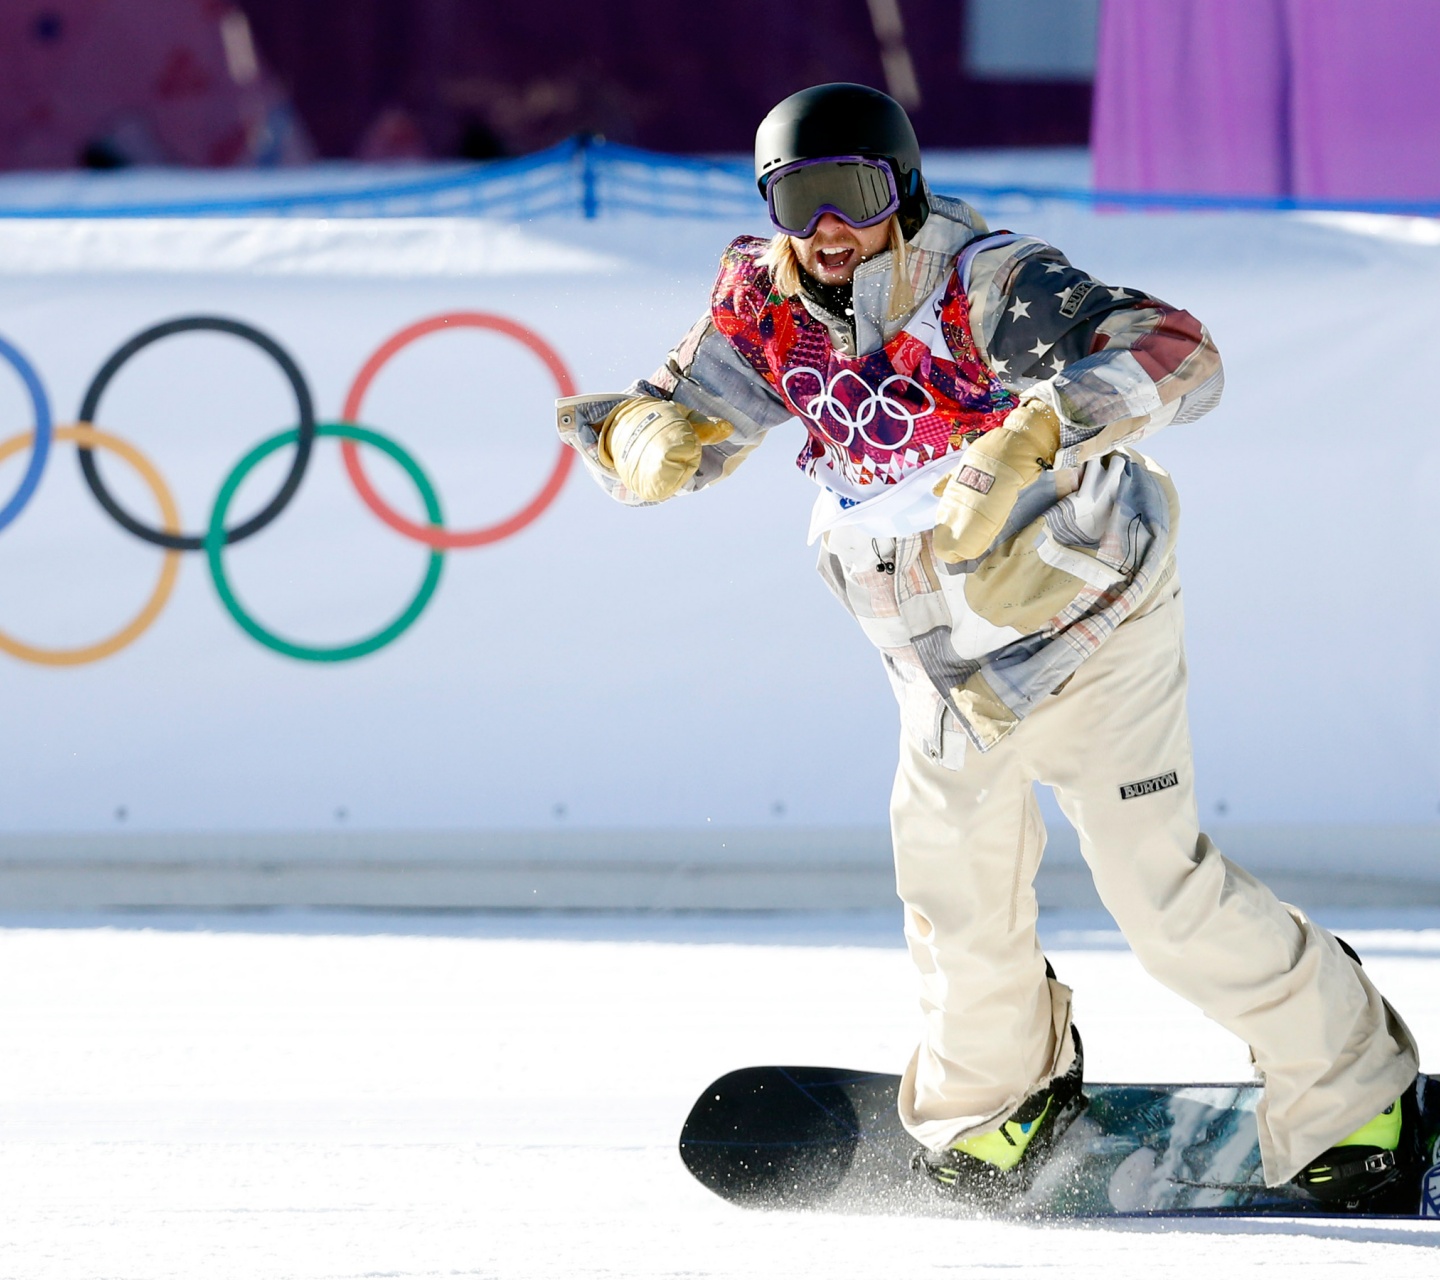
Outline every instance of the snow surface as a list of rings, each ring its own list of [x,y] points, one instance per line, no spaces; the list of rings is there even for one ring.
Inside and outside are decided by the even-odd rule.
[[[1440,1275],[1440,1223],[1187,1222],[1057,1225],[747,1213],[717,1200],[683,1172],[674,1144],[688,1105],[710,1079],[745,1063],[791,1061],[898,1070],[914,1036],[909,967],[892,914],[840,916],[275,915],[12,918],[0,930],[1,993],[0,1277],[11,1280],[417,1277],[783,1277],[787,1280],[949,1276],[1163,1277],[1352,1276],[1362,1267],[1388,1279]],[[1247,1075],[1244,1048],[1147,978],[1102,917],[1057,914],[1041,922],[1048,954],[1077,993],[1091,1079],[1233,1079]],[[1433,1055],[1440,1038],[1440,912],[1396,911],[1333,918]]]

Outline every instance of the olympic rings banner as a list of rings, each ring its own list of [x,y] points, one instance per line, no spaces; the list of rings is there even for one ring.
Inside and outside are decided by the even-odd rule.
[[[615,390],[657,369],[703,308],[724,243],[745,225],[636,218],[493,224],[467,219],[0,222],[0,831],[460,830],[884,824],[897,735],[895,704],[874,649],[818,581],[805,534],[814,487],[794,466],[804,429],[782,424],[732,478],[696,497],[636,510],[610,502],[560,448],[553,425],[556,395]],[[1436,248],[1283,219],[1236,224],[1223,219],[1099,216],[1035,207],[1020,220],[1101,278],[1148,287],[1205,320],[1227,361],[1226,400],[1201,422],[1166,428],[1142,446],[1174,473],[1184,508],[1180,545],[1198,789],[1205,822],[1434,823],[1440,810],[1440,682],[1434,657],[1440,598],[1433,558],[1390,549],[1427,546],[1440,454],[1428,417],[1390,414],[1366,442],[1388,487],[1373,530],[1337,517],[1336,496],[1355,492],[1353,399],[1336,393],[1335,369],[1423,368],[1426,279],[1440,277]],[[920,400],[900,381],[865,401],[848,380],[799,373],[786,390],[837,439],[898,440]]]
[[[110,657],[138,639],[159,617],[176,583],[180,553],[202,552],[222,605],[243,631],[264,646],[295,659],[322,662],[346,661],[371,653],[394,641],[418,619],[439,585],[445,552],[482,546],[514,535],[544,513],[566,482],[575,455],[562,446],[540,490],[507,518],[467,531],[446,528],[437,490],[416,459],[397,442],[360,423],[365,395],[376,376],[400,350],[438,330],[472,328],[505,335],[538,356],[553,377],[556,396],[575,394],[575,382],[561,357],[540,335],[510,319],[481,312],[458,311],[425,318],[395,333],[365,360],[347,390],[339,421],[317,422],[310,388],[295,358],[269,335],[238,319],[203,315],[179,317],[149,327],[127,340],[105,361],[87,387],[75,424],[55,425],[49,398],[35,364],[14,344],[0,337],[0,354],[22,381],[34,416],[34,429],[0,442],[0,461],[28,448],[28,462],[13,494],[0,510],[0,533],[20,516],[37,492],[55,443],[74,443],[86,484],[98,505],[126,532],[165,551],[155,587],[134,619],[103,639],[73,647],[48,648],[26,643],[0,630],[0,649],[22,661],[59,666],[79,665]],[[390,529],[429,548],[428,568],[415,595],[394,619],[364,638],[333,646],[308,645],[280,636],[249,613],[236,594],[225,569],[224,549],[266,529],[294,499],[309,465],[316,438],[340,440],[345,471],[367,508]],[[195,332],[224,333],[252,344],[277,364],[294,397],[296,426],[259,442],[223,477],[203,531],[182,533],[175,501],[156,465],[132,444],[97,426],[105,390],[127,362],[157,341]],[[358,447],[363,444],[388,455],[402,467],[422,498],[427,522],[415,522],[394,511],[366,476]],[[291,455],[283,482],[261,511],[240,523],[226,524],[238,486],[263,459],[283,449]],[[135,517],[112,493],[95,461],[96,450],[110,452],[130,465],[145,482],[163,516],[157,525]]]
[[[497,828],[882,821],[894,712],[883,680],[817,580],[803,533],[813,492],[792,464],[800,429],[748,465],[743,483],[658,509],[623,509],[592,484],[554,431],[555,397],[619,386],[652,371],[694,320],[718,246],[703,249],[677,285],[673,267],[629,277],[592,253],[532,244],[519,273],[477,242],[466,274],[366,277],[364,262],[417,261],[458,234],[441,223],[374,225],[361,263],[302,274],[177,271],[14,273],[0,255],[0,707],[11,734],[0,740],[0,830]],[[835,805],[806,762],[815,722],[834,740],[854,737],[859,758],[872,758],[875,787]],[[294,221],[236,231],[262,266],[286,236],[304,243],[308,262],[363,239],[352,227]],[[780,658],[721,682],[711,677],[769,640],[778,619],[787,640]],[[726,798],[717,797],[684,757],[690,748],[730,758]],[[168,233],[190,261],[225,228],[185,223]],[[814,713],[806,679],[858,690],[847,706]],[[23,230],[60,252],[75,231],[59,225]],[[757,750],[752,730],[775,714],[786,722]],[[113,239],[145,228],[100,228]],[[513,253],[513,232],[493,237]]]

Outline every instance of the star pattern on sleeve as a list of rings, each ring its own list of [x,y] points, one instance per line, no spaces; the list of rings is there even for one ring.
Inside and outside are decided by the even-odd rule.
[[[1107,285],[1068,263],[1057,250],[1047,247],[1019,263],[1000,302],[1000,321],[988,344],[987,356],[994,371],[1008,381],[1024,378],[1049,379],[1063,374],[1090,354],[1096,328],[1111,312],[1146,303],[1145,294]]]

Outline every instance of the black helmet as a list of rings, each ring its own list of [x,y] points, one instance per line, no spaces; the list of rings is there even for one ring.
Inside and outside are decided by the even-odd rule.
[[[846,155],[858,155],[885,161],[893,172],[900,199],[899,213],[903,234],[908,240],[924,224],[930,210],[922,178],[920,148],[911,122],[901,104],[880,91],[854,83],[832,83],[807,88],[784,99],[768,113],[757,129],[755,147],[755,171],[758,188],[764,195],[768,174],[799,161]]]

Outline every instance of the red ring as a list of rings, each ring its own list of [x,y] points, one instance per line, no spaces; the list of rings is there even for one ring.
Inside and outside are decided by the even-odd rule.
[[[514,534],[539,517],[555,499],[564,484],[574,460],[574,452],[562,442],[556,463],[541,490],[525,507],[499,523],[463,532],[452,532],[440,527],[413,523],[389,507],[374,488],[363,471],[356,442],[346,439],[341,442],[342,459],[349,478],[367,507],[388,526],[402,534],[437,549],[461,549],[497,542]],[[461,311],[434,316],[399,331],[373,353],[360,370],[347,393],[342,412],[344,422],[358,424],[362,400],[375,376],[394,354],[420,337],[450,326],[469,327],[495,331],[516,339],[540,358],[551,371],[561,396],[576,395],[574,381],[557,352],[536,333],[513,321],[488,313]]]

